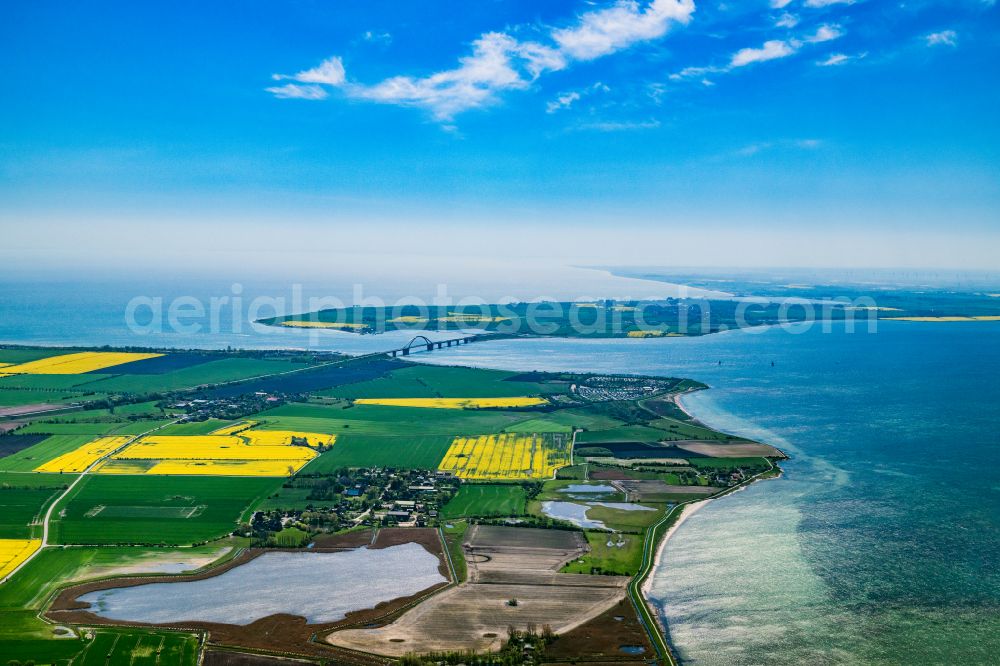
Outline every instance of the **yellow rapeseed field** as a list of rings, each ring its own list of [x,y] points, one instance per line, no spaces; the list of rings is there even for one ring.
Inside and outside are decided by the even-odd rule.
[[[310,432],[292,431],[246,430],[238,433],[240,437],[248,439],[251,446],[292,446],[292,439],[304,440],[309,447],[333,446],[337,436]]]
[[[301,328],[323,328],[353,330],[367,328],[367,325],[362,323],[341,323],[335,322],[307,321],[289,320],[281,322],[281,326]]]
[[[111,459],[104,461],[100,466],[96,467],[94,472],[105,475],[109,474],[124,475],[138,475],[147,473],[158,461],[136,460],[124,460]]]
[[[663,337],[665,332],[658,330],[634,330],[632,331],[628,331],[627,336],[631,338]]]
[[[222,427],[211,432],[212,435],[234,435],[257,425],[259,423],[255,421],[241,421],[234,424]]]
[[[165,460],[157,463],[147,470],[145,474],[160,475],[200,475],[223,476],[260,476],[275,477],[290,476],[303,467],[308,460],[298,461],[292,460]]]
[[[96,471],[102,474],[203,475],[234,476],[285,476],[295,473],[319,454],[310,447],[329,446],[335,442],[336,436],[318,433],[291,431],[265,431],[248,429],[239,431],[236,435],[213,434],[209,435],[179,436],[154,435],[145,437],[119,452]],[[306,440],[310,446],[293,445],[293,439]],[[238,423],[218,430],[234,430]]]
[[[55,356],[12,366],[7,366],[4,370],[4,374],[81,374],[136,361],[163,356],[163,354],[153,353],[95,352],[81,352]]]
[[[414,323],[424,323],[428,322],[428,319],[423,317],[411,315],[407,315],[403,316],[399,316],[391,319],[390,318],[389,323],[405,323],[409,324]]]
[[[35,472],[54,472],[78,473],[84,471],[92,464],[103,456],[123,445],[132,437],[129,436],[108,436],[98,438],[81,446],[73,451],[62,455],[35,468]]]
[[[41,539],[0,539],[0,580],[9,574],[36,551],[41,547]]]
[[[315,457],[317,453],[306,447],[279,445],[250,445],[239,436],[206,435],[186,436],[167,436],[154,435],[145,437],[112,457],[116,459],[175,460],[309,460]]]
[[[569,450],[565,447],[557,447],[545,436],[509,433],[485,435],[474,437],[456,437],[439,466],[440,471],[450,472],[459,478],[479,480],[516,480],[553,478],[557,469],[571,464]]]
[[[523,396],[521,397],[480,398],[363,398],[355,399],[355,404],[448,409],[508,408],[517,407],[527,407],[547,404],[545,398]]]

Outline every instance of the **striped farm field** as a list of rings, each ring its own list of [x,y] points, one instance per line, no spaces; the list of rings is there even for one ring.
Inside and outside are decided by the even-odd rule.
[[[60,375],[82,374],[141,360],[163,356],[163,354],[153,353],[99,352],[79,352],[48,357],[16,365],[8,366],[3,369],[3,374],[27,374]]]
[[[77,473],[82,472],[103,456],[125,444],[131,438],[128,436],[110,436],[99,438],[87,443],[73,451],[64,454],[36,467],[33,471],[40,472],[63,473]]]
[[[360,398],[355,400],[354,404],[445,409],[472,409],[529,407],[547,404],[545,398],[537,397],[521,396],[519,397],[463,398]]]
[[[0,579],[4,578],[20,565],[20,564],[38,550],[41,545],[41,539],[0,539]]]
[[[459,478],[477,480],[520,480],[553,478],[558,469],[572,464],[569,438],[562,434],[532,435],[518,434],[491,434],[469,437],[456,437],[439,466],[440,471],[450,472]]]
[[[317,456],[316,448],[333,446],[337,436],[303,431],[261,431],[249,429],[240,431],[235,435],[156,435],[144,437],[116,454],[96,470],[101,475],[184,475],[281,477],[294,474]],[[220,430],[233,430],[237,426],[228,426]]]

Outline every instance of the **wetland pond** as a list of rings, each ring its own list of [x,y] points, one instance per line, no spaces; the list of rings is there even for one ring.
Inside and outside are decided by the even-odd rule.
[[[311,623],[333,622],[344,618],[348,612],[370,608],[381,602],[411,595],[448,580],[438,572],[439,559],[418,544],[408,543],[377,550],[363,548],[342,552],[269,552],[219,575],[201,580],[150,584],[97,591],[81,596],[78,601],[90,603],[92,613],[114,620],[160,624],[184,621],[196,621],[243,625],[279,613],[303,616]]]
[[[601,521],[588,518],[587,514],[590,509],[599,506],[615,510],[630,511],[647,511],[655,509],[634,503],[590,501],[585,504],[565,501],[542,501],[542,512],[546,517],[567,521],[583,529],[610,529]]]

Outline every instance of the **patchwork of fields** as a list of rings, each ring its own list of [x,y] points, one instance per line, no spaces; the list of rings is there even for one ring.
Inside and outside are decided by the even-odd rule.
[[[197,664],[200,645],[195,634],[118,627],[93,628],[89,638],[51,640],[52,626],[40,618],[57,589],[85,575],[136,575],[134,557],[170,556],[170,568],[204,561],[205,552],[220,552],[220,544],[298,547],[308,544],[366,543],[393,525],[441,527],[459,580],[470,579],[424,601],[379,629],[354,629],[329,635],[331,643],[393,656],[424,649],[497,649],[509,626],[549,625],[561,632],[594,620],[622,598],[629,575],[639,570],[644,532],[678,501],[714,494],[734,476],[767,469],[768,447],[723,435],[691,421],[667,402],[624,400],[593,402],[576,388],[586,378],[569,374],[523,373],[414,364],[394,359],[345,359],[288,353],[156,352],[69,352],[0,348],[0,404],[75,406],[75,411],[31,415],[0,443],[0,578],[39,547],[45,510],[79,478],[50,514],[48,546],[0,588],[0,654],[78,664]],[[581,530],[570,521],[547,514],[542,505],[573,504],[603,529]],[[281,650],[349,661],[358,655],[307,641]],[[486,526],[511,520],[535,527],[508,531]],[[426,549],[440,547],[438,531],[425,529]]]
[[[63,515],[53,522],[50,537],[53,542],[65,544],[149,544],[186,545],[205,542],[228,535],[235,529],[249,508],[280,485],[280,480],[267,478],[216,476],[127,476],[87,475],[73,491],[64,505]]]

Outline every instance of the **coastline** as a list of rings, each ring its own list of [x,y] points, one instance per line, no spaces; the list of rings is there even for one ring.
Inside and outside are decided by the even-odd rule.
[[[672,666],[680,663],[670,637],[670,631],[659,606],[652,603],[650,597],[653,581],[664,564],[665,549],[670,539],[686,520],[710,502],[724,498],[731,494],[745,489],[755,482],[779,478],[783,475],[783,469],[772,463],[771,469],[754,476],[714,496],[678,504],[675,508],[681,512],[655,545],[656,551],[650,569],[643,580],[639,589],[643,601],[650,610],[669,652],[668,659]],[[697,388],[672,396],[671,401],[695,423],[706,425],[684,406],[682,399],[685,395],[692,394],[707,388]],[[778,474],[771,475],[776,469]]]

